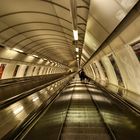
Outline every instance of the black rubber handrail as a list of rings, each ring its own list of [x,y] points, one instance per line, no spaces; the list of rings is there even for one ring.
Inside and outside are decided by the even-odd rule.
[[[63,131],[64,125],[65,125],[68,113],[71,103],[72,99],[75,86],[74,86],[72,94],[67,106],[64,120],[61,126],[57,140],[61,140],[61,135]]]
[[[111,97],[114,99],[114,98],[124,105],[130,110],[138,115],[140,115],[140,109],[130,103],[120,96],[115,93],[111,91],[110,91],[103,86],[96,82],[92,80],[96,86],[100,88],[100,89],[106,93]]]
[[[2,138],[2,140],[18,140],[27,129],[34,121],[35,123],[35,121],[46,109],[47,108],[48,108],[50,104],[52,104],[55,100],[57,96],[59,96],[62,91],[68,83],[70,80],[68,82],[59,89],[57,90],[55,94],[45,101],[44,102],[38,109],[34,111],[30,114],[29,115],[24,121],[15,128]]]
[[[21,93],[17,95],[12,97],[0,102],[0,110],[18,101],[36,92],[54,83],[65,78],[67,76],[63,76],[63,77],[57,79],[42,85],[29,90]]]
[[[43,113],[56,99],[61,93],[65,87],[69,84],[69,80],[70,82],[72,78],[70,77],[65,84],[61,86],[60,89],[57,90],[53,95],[49,97],[50,98],[46,100],[48,101],[44,101],[44,102],[38,109],[34,111],[20,124],[10,132],[1,139],[4,140],[10,140],[8,139],[17,140],[21,138],[21,137],[23,138],[26,134],[27,129],[31,126],[31,124],[35,123],[38,119]]]
[[[0,84],[0,89],[2,87],[9,86],[13,85],[13,84],[26,82],[30,80],[33,80],[31,79],[20,79],[16,80],[18,79],[14,80],[15,79],[1,83]]]
[[[41,75],[33,76],[23,77],[17,78],[3,79],[0,80],[0,87],[10,86],[14,84],[22,82],[20,83],[23,83],[29,81],[40,79],[40,80],[43,79],[47,78],[49,76],[54,75],[58,75],[56,74],[50,74],[46,75]],[[64,74],[62,75],[66,75],[69,73],[59,73],[57,74],[61,75]]]
[[[20,83],[21,82],[13,84],[12,84],[8,86],[1,87],[0,90],[0,103],[11,98],[15,96],[15,97],[24,92],[28,91],[37,87],[45,84],[49,82],[65,76],[69,76],[68,75],[62,74],[52,74],[54,75],[49,75],[43,78],[41,77],[42,78],[37,78],[36,80],[36,78],[29,81],[24,82]]]

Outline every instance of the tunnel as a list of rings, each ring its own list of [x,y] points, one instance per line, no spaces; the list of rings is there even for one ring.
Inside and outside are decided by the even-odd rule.
[[[0,139],[3,140],[140,140],[140,0],[0,0]]]

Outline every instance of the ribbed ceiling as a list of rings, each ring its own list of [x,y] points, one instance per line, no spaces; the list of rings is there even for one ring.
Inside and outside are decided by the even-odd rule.
[[[43,58],[48,58],[64,64],[69,66],[72,64],[76,64],[76,60],[75,45],[73,45],[73,31],[72,18],[70,10],[70,0],[1,0],[0,3],[0,43],[5,46],[12,48],[17,48],[22,50],[28,54],[34,54],[39,56]],[[89,7],[89,0],[77,0],[77,23],[79,35],[78,46],[80,48],[82,48],[84,40],[86,26]]]

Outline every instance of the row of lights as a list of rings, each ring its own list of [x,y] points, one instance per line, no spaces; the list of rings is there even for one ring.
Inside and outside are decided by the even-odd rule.
[[[76,41],[78,41],[78,30],[73,30],[73,34],[75,42]],[[13,50],[18,52],[23,53],[23,50],[17,49],[18,48],[13,48]],[[78,49],[76,46],[75,51],[78,53],[79,51],[79,47]],[[38,56],[36,55],[32,55],[33,57],[38,58]],[[79,56],[77,53],[76,57],[77,58],[79,58]],[[44,60],[47,60],[45,57]],[[52,62],[51,60],[50,62]]]
[[[18,52],[23,53],[23,50],[17,49],[18,48],[13,48],[13,50]],[[38,55],[32,55],[33,57],[38,58]],[[45,58],[43,58],[43,60],[48,60]],[[54,63],[53,62],[53,61],[50,60],[50,62]]]
[[[75,42],[76,41],[78,41],[78,30],[73,30],[73,34]]]
[[[13,50],[18,52],[23,53],[23,50],[17,49],[18,48],[13,48]],[[38,58],[38,56],[36,55],[32,55],[33,57]]]
[[[76,41],[78,41],[78,30],[73,30],[73,34],[75,42]],[[79,48],[77,46],[75,49],[76,53],[79,53]],[[79,58],[79,54],[76,55],[77,61]]]
[[[77,61],[79,58],[79,53],[78,55],[79,51],[79,48],[76,47],[75,50],[77,54],[76,55]]]

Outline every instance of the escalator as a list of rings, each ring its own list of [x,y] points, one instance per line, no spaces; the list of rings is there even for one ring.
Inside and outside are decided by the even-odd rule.
[[[104,121],[94,102],[90,93],[85,85],[85,83],[81,83],[80,81],[75,80],[71,82],[71,83],[60,95],[54,102],[44,113],[37,123],[30,128],[30,131],[21,139],[28,140],[32,139],[37,140],[42,139],[53,140],[59,140],[57,139],[66,140],[88,140],[92,139],[99,140],[103,139],[106,140],[111,140],[112,138],[111,134]]]
[[[88,81],[81,82],[77,76],[56,96],[56,97],[32,123],[28,127],[25,131],[22,131],[18,136],[13,139],[16,140],[47,140],[105,140],[133,140],[131,139],[140,140],[140,114],[139,114],[123,104],[117,99],[111,96],[105,92],[96,87],[92,81],[88,82]]]
[[[87,89],[84,84],[81,84],[82,88],[82,91],[78,91],[78,93],[75,86],[75,91],[72,96],[71,103],[67,113],[67,115],[64,126],[62,131],[61,138],[63,140],[72,140],[76,139],[83,140],[96,140],[100,139],[109,140],[111,139],[104,122],[100,114],[97,109],[97,108],[92,99],[89,92],[88,93]]]

